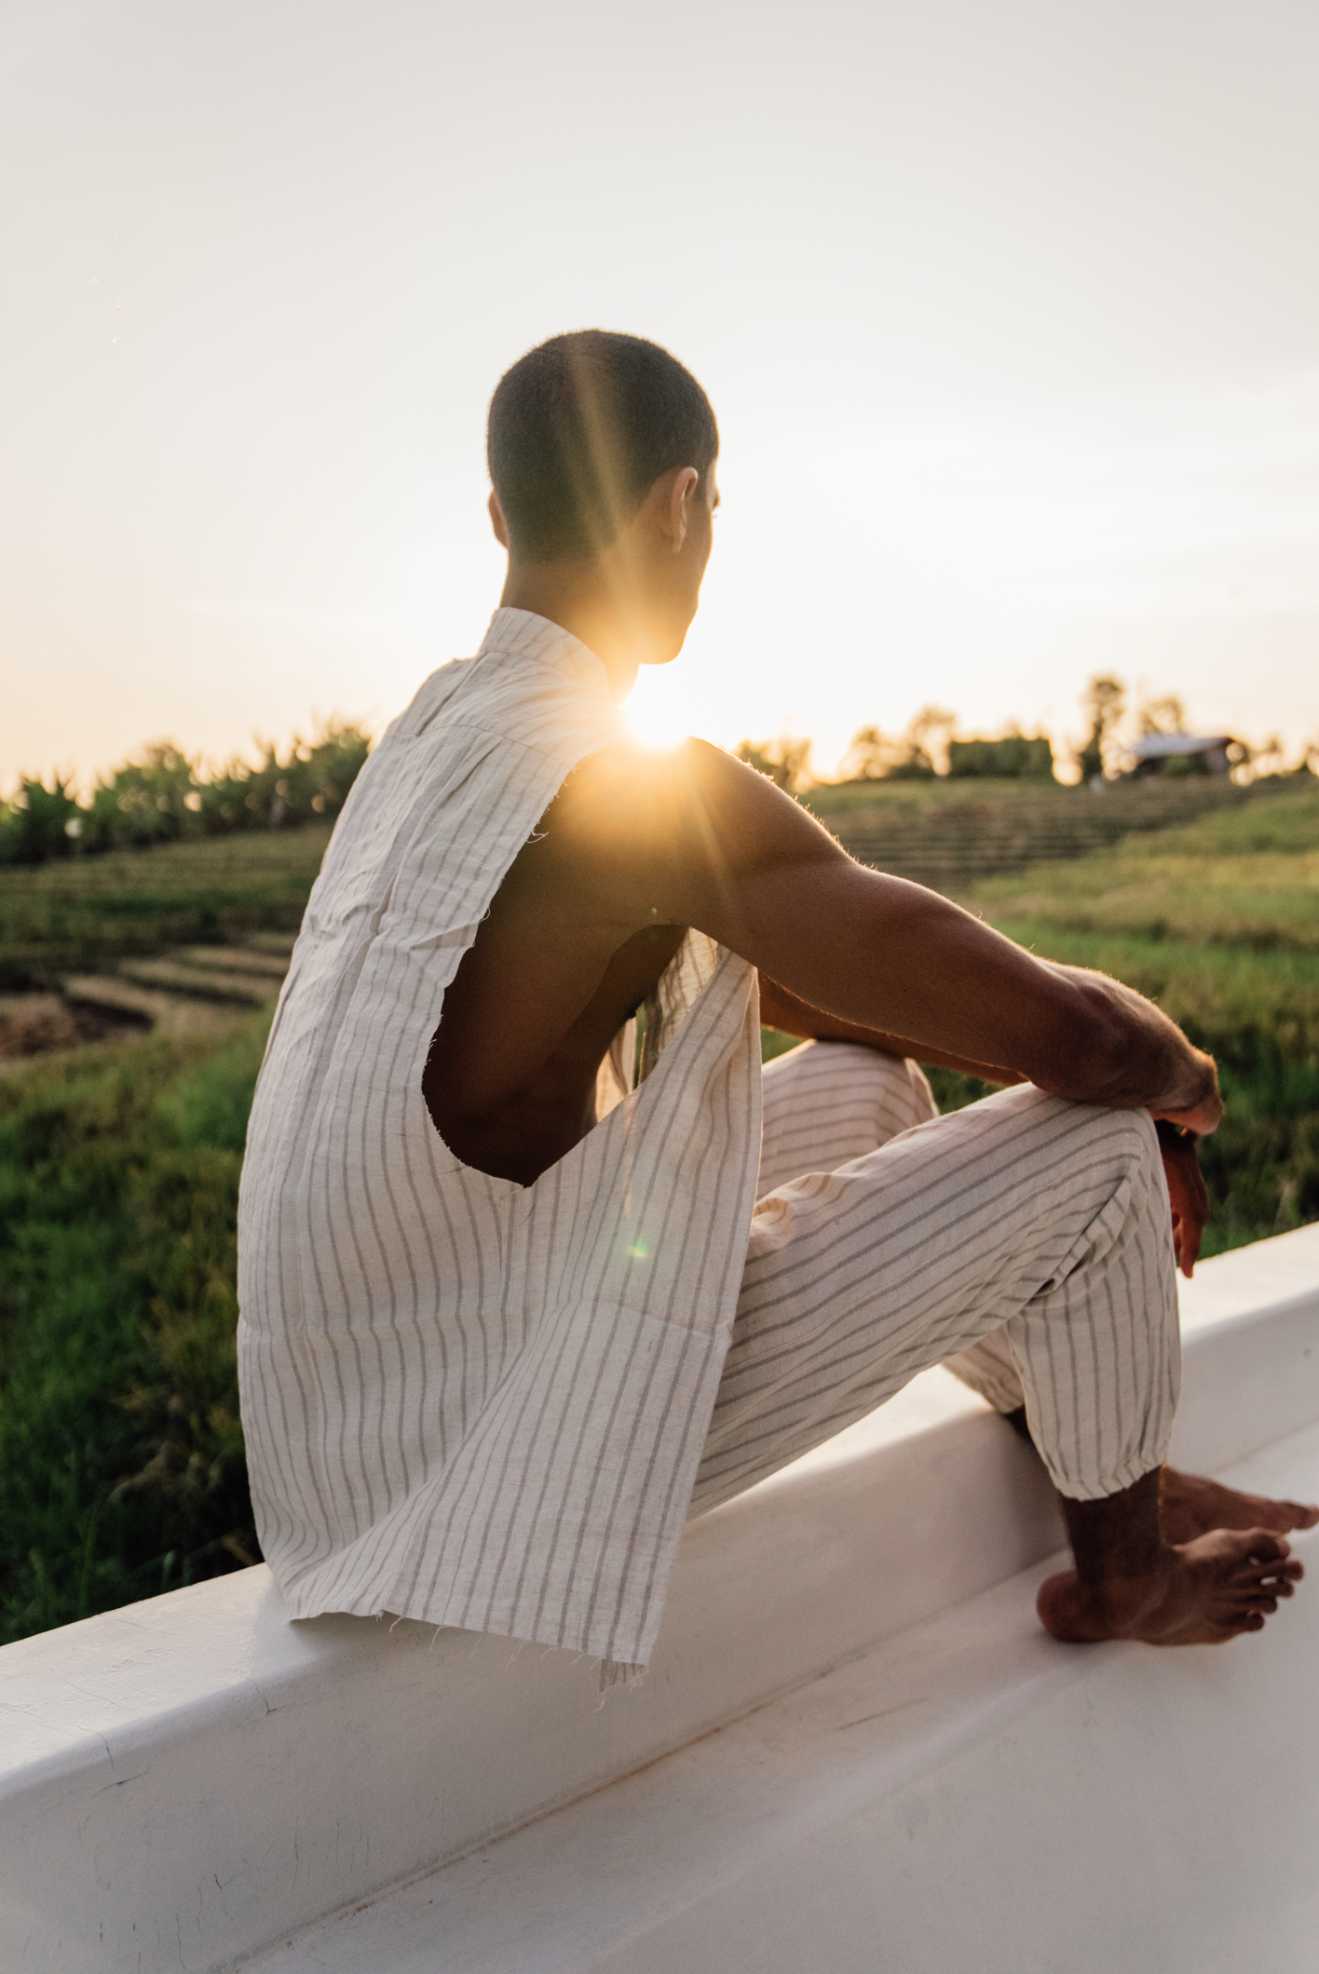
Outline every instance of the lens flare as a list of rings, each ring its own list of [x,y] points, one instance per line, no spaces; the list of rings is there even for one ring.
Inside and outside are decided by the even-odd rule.
[[[631,738],[643,747],[658,751],[671,749],[702,728],[700,711],[681,678],[675,679],[671,668],[646,667],[642,669],[622,709],[623,721]]]

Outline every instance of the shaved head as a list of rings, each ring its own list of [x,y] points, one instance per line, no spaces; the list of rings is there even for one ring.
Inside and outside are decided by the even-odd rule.
[[[718,430],[706,392],[686,368],[658,344],[630,335],[593,329],[557,335],[525,354],[500,380],[488,409],[487,452],[490,477],[507,525],[511,553],[521,562],[544,562],[591,555],[608,545],[659,476],[675,467],[692,466],[704,477],[718,454]]]

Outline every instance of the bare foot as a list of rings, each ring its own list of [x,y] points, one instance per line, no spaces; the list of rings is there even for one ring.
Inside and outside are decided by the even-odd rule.
[[[1160,1567],[1148,1575],[1086,1584],[1072,1571],[1049,1577],[1038,1592],[1037,1610],[1045,1629],[1062,1642],[1076,1643],[1118,1639],[1136,1640],[1164,1646],[1222,1642],[1260,1628],[1303,1575],[1303,1566],[1290,1558],[1290,1544],[1265,1528],[1243,1531],[1218,1529],[1166,1550]]]
[[[1214,1529],[1245,1530],[1256,1528],[1279,1534],[1319,1526],[1319,1506],[1241,1493],[1208,1478],[1184,1474],[1165,1466],[1160,1490],[1160,1521],[1164,1540],[1173,1545],[1185,1544]]]

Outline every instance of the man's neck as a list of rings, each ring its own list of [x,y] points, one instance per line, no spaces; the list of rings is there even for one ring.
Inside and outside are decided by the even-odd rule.
[[[510,570],[500,598],[501,606],[534,612],[570,632],[602,660],[609,674],[611,692],[620,698],[632,688],[638,669],[636,620],[629,620],[595,574],[584,575],[576,569],[541,566],[532,569]]]

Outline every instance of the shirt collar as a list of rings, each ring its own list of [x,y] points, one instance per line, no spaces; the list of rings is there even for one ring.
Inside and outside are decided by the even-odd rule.
[[[493,652],[516,655],[547,665],[583,688],[608,693],[610,689],[610,676],[604,660],[579,638],[552,620],[524,609],[501,605],[495,610],[477,655]]]

